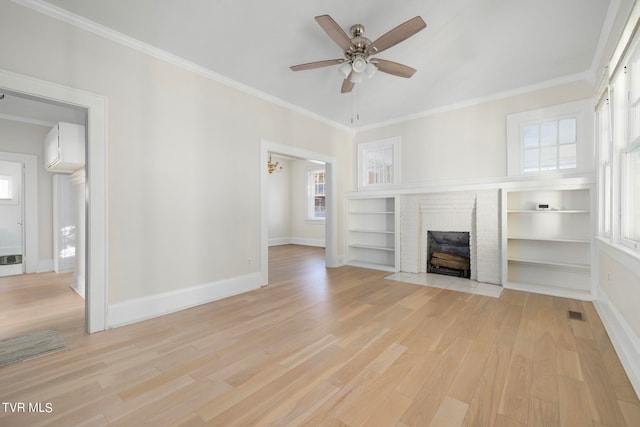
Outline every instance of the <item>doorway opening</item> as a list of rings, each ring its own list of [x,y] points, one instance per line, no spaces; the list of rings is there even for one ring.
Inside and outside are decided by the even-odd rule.
[[[85,330],[90,333],[101,331],[107,329],[106,290],[106,244],[107,240],[106,229],[106,98],[87,92],[0,69],[0,92],[13,94],[19,97],[86,111],[87,125],[85,129],[86,151],[86,189],[84,193],[84,210],[86,217],[86,267]],[[37,251],[31,257],[28,252],[33,250],[33,244],[26,248],[27,258],[25,268],[29,272],[29,262],[37,262],[38,256]],[[26,234],[35,229],[27,225]],[[29,208],[25,206],[25,218],[29,216],[28,212]],[[37,215],[34,223],[37,231]]]
[[[290,243],[301,243],[325,247],[325,267],[332,267],[337,266],[337,189],[335,172],[336,168],[336,159],[330,156],[286,145],[260,140],[261,153],[260,158],[261,163],[260,172],[261,210],[261,261],[260,266],[261,282],[263,286],[268,284],[268,260],[269,234],[269,183],[270,175],[268,169],[269,158],[291,159],[291,161],[300,162],[298,167],[305,175],[305,181],[311,195],[311,186],[313,186],[313,196],[309,196],[305,221],[321,221],[324,225],[323,238],[311,237],[307,240],[295,240]],[[312,184],[309,180],[314,180]]]

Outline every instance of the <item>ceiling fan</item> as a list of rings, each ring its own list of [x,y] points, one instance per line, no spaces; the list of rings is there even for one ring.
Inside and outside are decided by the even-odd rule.
[[[377,70],[400,77],[410,78],[417,70],[408,66],[391,61],[371,57],[407,39],[426,27],[425,23],[421,17],[417,16],[396,27],[372,42],[367,38],[363,36],[365,28],[360,24],[353,25],[350,29],[351,37],[347,35],[337,23],[328,14],[315,17],[316,21],[335,43],[344,50],[344,59],[332,59],[291,66],[291,70],[296,71],[306,70],[341,64],[338,71],[343,75],[344,79],[341,89],[341,93],[351,92],[356,83],[361,83],[365,77],[370,78]]]

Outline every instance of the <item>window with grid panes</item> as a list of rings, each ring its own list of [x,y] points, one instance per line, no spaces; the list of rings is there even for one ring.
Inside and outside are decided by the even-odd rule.
[[[309,206],[308,215],[310,219],[324,219],[326,215],[325,181],[325,170],[315,170],[309,172]]]

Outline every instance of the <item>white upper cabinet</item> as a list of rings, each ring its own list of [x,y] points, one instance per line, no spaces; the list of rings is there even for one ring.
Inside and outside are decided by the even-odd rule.
[[[46,170],[53,172],[71,173],[85,166],[85,127],[81,125],[61,122],[52,128],[45,139],[44,162],[44,166]]]

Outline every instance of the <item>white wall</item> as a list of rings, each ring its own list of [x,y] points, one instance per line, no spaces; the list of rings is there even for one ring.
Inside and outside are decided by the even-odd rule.
[[[272,160],[279,163],[283,168],[281,172],[270,174],[267,179],[267,203],[268,219],[269,231],[268,229],[269,244],[276,244],[289,243],[291,235],[291,194],[290,181],[291,169],[290,164],[291,162],[281,157],[273,156]]]
[[[401,136],[401,184],[416,184],[455,180],[469,181],[478,178],[505,177],[507,170],[506,115],[593,97],[593,86],[590,82],[580,81],[522,94],[445,112],[431,114],[417,119],[359,132],[355,139],[355,143],[373,141],[396,136]]]
[[[234,290],[233,278],[258,276],[259,260],[260,235],[259,144],[260,138],[337,157],[338,211],[342,210],[342,195],[352,174],[352,156],[349,133],[181,68],[164,62],[10,2],[1,2],[0,8],[3,24],[0,28],[0,40],[12,40],[0,44],[0,68],[103,95],[108,98],[108,208],[108,300],[112,305],[154,295],[179,292],[199,286],[222,283]],[[338,216],[338,242],[342,242],[343,217]]]
[[[0,118],[0,151],[14,153],[36,155],[38,160],[38,259],[39,271],[51,271],[53,267],[52,212],[52,173],[46,172],[43,166],[44,139],[50,129],[44,126],[13,121]]]

